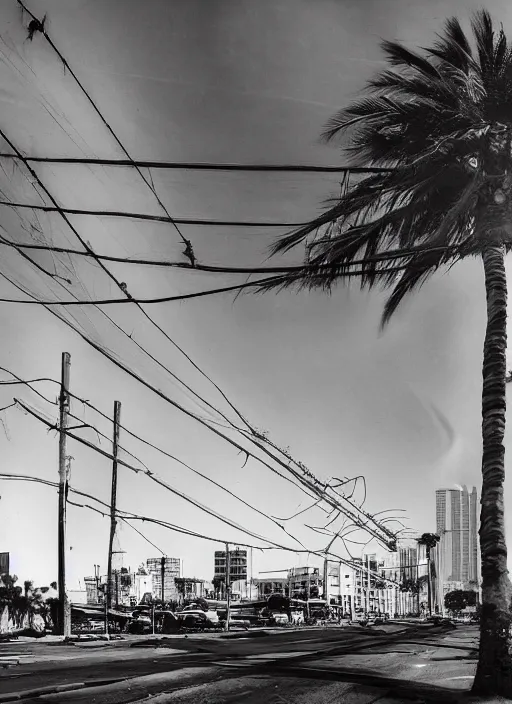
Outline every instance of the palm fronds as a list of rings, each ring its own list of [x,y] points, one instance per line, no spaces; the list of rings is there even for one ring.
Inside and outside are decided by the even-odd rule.
[[[305,247],[305,262],[301,271],[276,278],[262,290],[291,286],[329,289],[338,281],[357,279],[362,286],[384,285],[394,287],[383,314],[383,323],[387,322],[405,295],[424,281],[441,266],[478,251],[479,244],[473,236],[476,208],[486,183],[482,155],[487,147],[491,126],[498,122],[512,125],[512,50],[503,31],[495,33],[489,12],[480,10],[472,20],[473,45],[456,18],[447,20],[443,32],[422,55],[398,43],[387,41],[381,44],[389,66],[368,82],[365,95],[329,119],[322,136],[327,142],[344,134],[349,139],[345,148],[353,163],[382,167],[390,171],[371,175],[347,188],[339,197],[332,199],[325,211],[307,224],[279,239],[271,248],[272,255],[290,251],[298,246]],[[404,252],[396,262],[396,251]]]

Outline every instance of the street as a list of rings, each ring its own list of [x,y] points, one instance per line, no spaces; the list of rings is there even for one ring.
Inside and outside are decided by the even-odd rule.
[[[149,638],[139,637],[118,641],[73,644],[34,642],[0,644],[0,661],[4,664],[0,677],[0,701],[49,702],[97,702],[116,704],[146,700],[156,704],[162,702],[239,702],[307,703],[394,701],[457,701],[458,694],[470,687],[476,661],[477,631],[475,627],[459,627],[453,631],[429,625],[397,624],[369,629],[358,627],[302,629],[268,633],[261,631]]]

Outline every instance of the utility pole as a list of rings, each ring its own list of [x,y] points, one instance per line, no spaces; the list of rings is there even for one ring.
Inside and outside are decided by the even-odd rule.
[[[328,562],[327,555],[324,559],[323,574],[323,593],[326,603],[327,608],[329,605],[328,600],[329,602],[328,591]]]
[[[370,605],[370,558],[369,554],[366,555],[367,561],[367,579],[366,602],[366,607],[367,617],[369,617]]]
[[[230,561],[229,543],[226,543],[226,590],[227,606],[226,623],[225,630],[229,632],[230,622],[230,615],[231,594],[230,571],[231,566]]]
[[[112,608],[112,566],[113,544],[116,528],[116,509],[117,487],[117,475],[118,463],[117,459],[118,453],[121,404],[119,401],[114,401],[114,408],[113,446],[112,484],[111,491],[110,520],[110,530],[108,556],[107,577],[107,591],[106,596],[107,608]]]
[[[108,640],[110,638],[109,631],[108,614],[108,610],[107,593],[108,585],[105,585],[104,601],[105,613],[104,612],[105,624],[104,626],[105,630],[105,635]]]
[[[165,586],[164,582],[165,578],[165,563],[166,559],[165,556],[161,556],[161,592],[162,610],[164,607],[164,601],[165,589],[164,591]]]
[[[98,603],[99,601],[99,585],[100,573],[99,575],[100,569],[100,565],[95,564],[94,567],[95,574],[96,588],[96,599]]]
[[[253,549],[251,546],[250,551],[250,580],[249,584],[250,586],[249,599],[252,600],[253,596],[253,589],[252,589],[254,581],[253,580]]]
[[[59,599],[58,622],[59,635],[71,636],[71,613],[66,591],[66,517],[68,482],[66,462],[67,436],[66,431],[68,423],[68,417],[70,406],[69,388],[70,370],[70,354],[65,351],[62,355],[61,378],[61,385],[59,401],[60,416],[59,425],[59,490],[58,513],[58,591]]]

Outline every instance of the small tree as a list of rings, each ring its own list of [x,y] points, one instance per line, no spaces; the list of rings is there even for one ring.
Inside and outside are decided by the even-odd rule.
[[[444,603],[446,609],[455,614],[458,614],[468,606],[476,606],[476,592],[463,590],[456,590],[446,593]]]
[[[404,577],[401,583],[399,588],[401,592],[409,594],[414,605],[414,598],[419,599],[419,592],[420,588],[419,581],[415,579],[409,578]],[[419,609],[419,603],[418,605],[418,611]]]
[[[440,540],[440,536],[433,533],[423,533],[417,541],[418,545],[425,545],[427,562],[427,577],[428,599],[428,612],[430,616],[432,613],[432,604],[431,581],[431,549],[435,547]]]

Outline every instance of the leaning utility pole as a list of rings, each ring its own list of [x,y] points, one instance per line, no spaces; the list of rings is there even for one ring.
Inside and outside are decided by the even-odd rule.
[[[231,612],[230,614],[231,598],[231,591],[230,570],[231,566],[230,559],[229,545],[230,544],[226,543],[226,589],[227,609],[225,630],[229,632]]]
[[[110,530],[108,556],[107,577],[107,587],[106,600],[108,609],[112,609],[112,567],[113,543],[116,530],[116,510],[117,488],[117,479],[119,438],[121,403],[115,400],[114,405],[113,447],[112,483],[111,490],[110,521]]]
[[[68,414],[70,407],[69,387],[70,371],[70,354],[65,351],[62,355],[61,380],[61,385],[59,401],[60,416],[59,425],[59,486],[58,517],[58,594],[59,598],[58,611],[58,627],[59,635],[71,636],[71,612],[66,590],[66,517],[68,482],[66,459]]]

